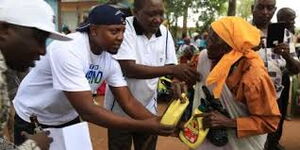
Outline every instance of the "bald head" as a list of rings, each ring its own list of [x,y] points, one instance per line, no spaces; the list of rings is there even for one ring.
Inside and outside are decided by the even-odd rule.
[[[163,3],[163,0],[134,0],[133,6],[134,4],[134,9],[137,10],[143,9],[144,6],[147,6],[148,2],[155,3]]]
[[[278,9],[277,15],[277,19],[278,21],[285,20],[283,19],[287,16],[296,16],[296,12],[292,9],[287,7],[283,8],[282,7],[279,11]]]
[[[296,13],[293,9],[285,7],[286,8],[281,8],[277,13],[277,21],[281,23],[284,23],[287,29],[293,33],[294,33],[295,27],[295,23]]]

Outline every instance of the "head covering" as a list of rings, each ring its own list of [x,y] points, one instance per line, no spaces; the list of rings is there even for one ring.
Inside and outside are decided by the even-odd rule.
[[[125,14],[120,10],[108,4],[103,4],[105,5],[99,5],[93,8],[89,14],[87,19],[85,23],[76,29],[77,31],[84,32],[88,31],[89,27],[91,24],[98,25],[121,25],[119,24],[125,25]]]
[[[264,64],[259,55],[255,51],[250,49],[260,44],[260,32],[257,28],[253,26],[243,19],[239,17],[226,17],[213,22],[211,25],[212,28],[220,38],[224,40],[232,49],[229,53],[225,54],[209,74],[207,78],[206,83],[208,85],[214,84],[213,94],[217,98],[219,98],[224,84],[227,77],[229,73],[231,66],[243,56],[250,60],[257,65],[264,66]]]
[[[60,40],[70,40],[72,39],[68,37],[55,31],[55,16],[53,11],[49,4],[47,3],[43,0],[0,0],[0,21],[6,22],[12,24],[21,26],[26,27],[35,28],[50,33],[49,37],[53,39]]]

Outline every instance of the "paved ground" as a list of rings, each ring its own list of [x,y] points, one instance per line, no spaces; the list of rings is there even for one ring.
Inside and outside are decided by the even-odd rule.
[[[300,150],[300,117],[296,118],[291,121],[286,121],[284,128],[283,138],[282,136],[281,144],[285,146],[286,150]],[[108,150],[107,147],[106,129],[92,124],[90,124],[90,131],[92,139],[94,150]],[[157,150],[187,150],[189,149],[176,138],[170,137],[159,137],[158,141]],[[160,104],[159,106],[159,110],[162,111],[165,109],[166,105],[164,104]],[[100,104],[102,101],[102,97],[100,97],[99,100]]]

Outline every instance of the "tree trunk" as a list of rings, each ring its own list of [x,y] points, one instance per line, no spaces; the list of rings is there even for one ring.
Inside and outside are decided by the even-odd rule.
[[[227,15],[230,16],[235,16],[236,14],[236,0],[229,0],[228,2],[229,6],[228,4],[228,10]]]
[[[188,11],[188,7],[186,7],[185,11],[184,9],[183,20],[183,28],[182,35],[187,35],[187,23]]]
[[[178,16],[175,16],[175,26],[174,35],[172,35],[176,38],[174,39],[177,39],[178,25]]]

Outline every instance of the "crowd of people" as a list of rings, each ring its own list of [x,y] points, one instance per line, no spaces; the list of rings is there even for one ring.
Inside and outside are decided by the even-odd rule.
[[[251,8],[253,18],[250,23],[239,17],[223,17],[213,22],[207,32],[193,38],[184,37],[182,45],[176,50],[171,32],[162,24],[164,19],[164,0],[135,0],[133,4],[132,16],[128,16],[113,5],[104,4],[93,7],[86,19],[73,33],[65,26],[63,35],[55,31],[54,13],[51,7],[43,0],[2,0],[0,4],[0,138],[0,150],[47,150],[53,139],[49,135],[49,131],[35,132],[36,126],[32,122],[32,116],[37,117],[40,128],[61,128],[85,121],[107,128],[108,150],[129,150],[133,147],[137,150],[155,150],[158,136],[172,136],[177,137],[178,126],[168,126],[160,124],[157,102],[157,91],[159,78],[166,76],[172,80],[173,97],[177,97],[187,89],[190,102],[182,121],[187,121],[192,115],[192,110],[197,109],[201,103],[200,99],[205,97],[201,87],[205,85],[221,103],[223,108],[228,112],[228,116],[216,111],[206,112],[196,116],[203,118],[203,127],[213,129],[225,129],[228,135],[228,143],[222,146],[216,146],[207,139],[196,149],[201,150],[281,150],[285,148],[279,143],[283,130],[283,124],[286,116],[290,87],[290,76],[300,73],[300,65],[295,46],[295,11],[289,8],[281,8],[276,15],[277,22],[285,24],[284,41],[271,48],[267,48],[268,27],[276,10],[276,0],[255,0]],[[94,103],[94,96],[105,81],[106,86],[104,102],[104,108]],[[19,85],[11,81],[19,81],[19,76],[14,72],[26,72],[26,75]],[[16,111],[14,117],[10,116],[12,108]],[[48,38],[54,39],[50,44],[46,44]],[[12,127],[10,120],[14,119]]]

